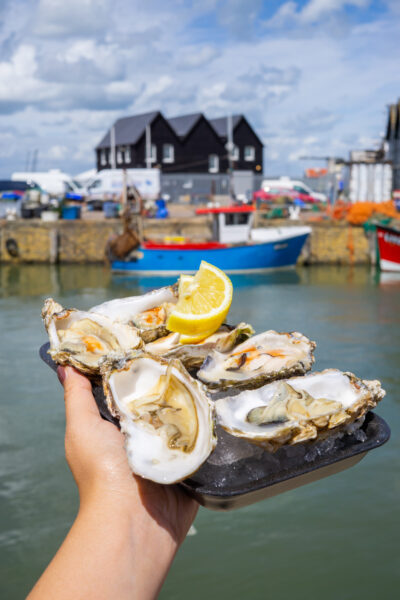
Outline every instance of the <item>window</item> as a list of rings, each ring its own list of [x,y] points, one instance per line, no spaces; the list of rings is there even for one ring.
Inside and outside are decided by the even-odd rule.
[[[150,160],[155,163],[157,160],[157,147],[155,144],[151,144]],[[169,145],[172,149],[172,159],[171,161],[167,161],[164,154],[164,162],[173,162],[173,146]]]
[[[235,161],[238,161],[240,157],[239,151],[239,147],[237,145],[233,145],[232,151],[231,154],[231,159]]]
[[[212,155],[209,155],[209,169],[208,169],[210,173],[217,173],[219,170],[219,159],[218,155],[214,154],[210,154]]]
[[[244,160],[247,161],[254,161],[255,159],[255,150],[254,146],[245,146],[244,151]]]
[[[248,224],[248,217],[249,217],[248,213],[226,213],[225,216],[225,224],[228,225],[244,225]]]
[[[121,148],[119,146],[117,149],[117,164],[122,164],[123,162],[123,153]]]
[[[97,188],[101,186],[101,181],[102,180],[98,179],[94,181],[89,185],[88,184],[88,189],[93,189]]]
[[[166,163],[170,163],[174,162],[174,146],[171,144],[163,144],[163,162]]]
[[[126,147],[125,150],[125,161],[126,163],[130,163],[131,161],[131,151],[130,147]]]
[[[103,166],[107,164],[107,160],[106,149],[105,151],[104,149],[100,151],[100,164],[103,165]]]
[[[298,185],[294,185],[293,188],[296,191],[303,194],[309,194],[309,191],[307,190],[303,187]]]

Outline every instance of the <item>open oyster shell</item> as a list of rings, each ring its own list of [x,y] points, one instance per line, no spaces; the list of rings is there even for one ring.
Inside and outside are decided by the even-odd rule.
[[[177,301],[177,285],[161,288],[140,296],[134,296],[111,300],[91,308],[90,312],[106,316],[113,321],[132,324],[137,327],[142,338],[146,344],[169,333],[166,327],[166,322],[170,312]]]
[[[273,380],[304,373],[311,369],[314,360],[313,351],[316,344],[300,333],[296,332],[288,333],[280,333],[270,330],[250,338],[236,347],[230,353],[224,353],[214,350],[209,353],[197,374],[198,378],[208,386],[222,390],[234,386],[238,388],[255,388]]]
[[[193,379],[178,360],[167,361],[149,354],[140,352],[135,355],[116,364],[106,360],[102,367],[104,391],[111,414],[119,418],[122,432],[126,435],[125,446],[130,466],[136,474],[159,483],[168,484],[180,481],[194,473],[203,463],[215,447],[216,439],[214,435],[213,404],[208,398],[201,383]]]
[[[42,316],[49,336],[50,346],[49,353],[55,362],[62,365],[72,365],[82,372],[91,375],[99,375],[100,362],[108,355],[125,353],[143,347],[143,342],[136,328],[127,324],[113,322],[104,315],[72,309],[66,309],[49,297],[45,302],[42,312]]]
[[[285,444],[294,444],[314,439],[325,435],[335,428],[344,427],[361,417],[384,397],[385,393],[378,381],[361,380],[351,373],[332,369],[286,380],[276,381],[257,389],[243,391],[235,396],[230,396],[216,401],[217,418],[221,426],[232,435],[244,438],[269,450],[274,450]]]
[[[223,352],[228,352],[236,346],[253,335],[254,331],[251,325],[245,323],[241,323],[235,327],[224,324],[213,334],[194,344],[180,344],[180,333],[171,333],[150,343],[146,344],[145,349],[149,353],[160,356],[166,359],[175,358],[180,359],[187,369],[192,369],[199,368],[208,354],[213,349]]]

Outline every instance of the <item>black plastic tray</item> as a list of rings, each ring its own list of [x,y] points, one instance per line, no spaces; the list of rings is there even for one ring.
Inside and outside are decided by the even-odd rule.
[[[375,413],[369,412],[362,427],[352,435],[346,435],[336,441],[334,446],[329,448],[329,438],[323,442],[284,447],[272,454],[239,438],[231,436],[217,426],[218,443],[216,449],[200,469],[190,478],[179,484],[202,505],[211,509],[224,511],[242,507],[279,494],[344,470],[356,464],[371,450],[384,444],[390,438],[390,429],[386,422]],[[118,426],[118,420],[112,417],[108,411],[101,385],[92,383],[93,392],[102,417]],[[47,352],[49,344],[41,346],[39,353],[43,361],[56,372],[57,366]]]

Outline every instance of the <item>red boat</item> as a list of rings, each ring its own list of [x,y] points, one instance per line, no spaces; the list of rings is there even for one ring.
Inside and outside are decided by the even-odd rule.
[[[400,231],[385,226],[379,225],[377,227],[377,241],[379,253],[379,263],[381,271],[400,271]]]

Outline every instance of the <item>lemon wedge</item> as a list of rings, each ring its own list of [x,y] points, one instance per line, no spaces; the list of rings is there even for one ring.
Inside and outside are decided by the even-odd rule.
[[[181,275],[179,283],[178,302],[169,317],[166,326],[170,330],[199,340],[215,332],[224,321],[231,305],[233,289],[230,279],[218,268],[202,260],[198,271],[195,276]]]
[[[216,331],[212,330],[200,334],[198,335],[189,335],[181,334],[179,338],[179,343],[182,344],[196,344],[201,342],[206,338],[212,335]]]

